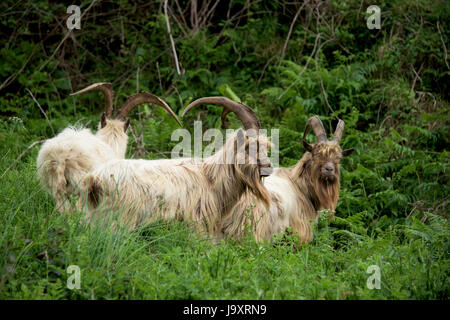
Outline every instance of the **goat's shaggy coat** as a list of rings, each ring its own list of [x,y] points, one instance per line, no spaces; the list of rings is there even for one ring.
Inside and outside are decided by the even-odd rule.
[[[91,172],[82,183],[88,198],[88,219],[103,219],[117,211],[122,212],[118,222],[133,227],[154,221],[159,218],[166,220],[181,220],[198,222],[202,229],[212,236],[218,236],[220,231],[221,219],[237,202],[248,189],[262,204],[269,205],[269,195],[262,183],[260,173],[260,168],[270,166],[268,159],[249,159],[248,149],[249,143],[268,144],[267,138],[263,136],[254,137],[246,136],[244,145],[239,146],[237,135],[242,134],[241,130],[228,139],[222,149],[212,156],[198,162],[194,159],[179,159],[166,161],[138,160],[114,160],[101,165]],[[231,158],[231,163],[227,162]]]
[[[342,151],[339,145],[339,140],[328,141],[323,139],[313,146],[306,147],[311,151],[306,152],[296,165],[291,168],[278,168],[274,170],[273,174],[265,179],[264,184],[270,195],[271,200],[269,209],[251,194],[246,193],[242,198],[223,220],[222,231],[225,237],[229,237],[239,239],[245,234],[245,230],[250,230],[257,240],[271,239],[272,235],[284,233],[289,226],[299,237],[301,242],[310,242],[313,238],[311,222],[317,222],[319,210],[328,209],[334,212],[339,198],[340,179],[340,172],[339,163],[342,156],[350,154],[352,150]]]

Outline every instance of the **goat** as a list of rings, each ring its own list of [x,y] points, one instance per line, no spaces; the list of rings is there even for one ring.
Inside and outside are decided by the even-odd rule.
[[[201,98],[187,106],[183,115],[194,106],[203,103],[218,104],[225,108],[223,113],[234,112],[244,125],[245,131],[240,129],[227,139],[223,147],[213,155],[199,161],[195,159],[147,160],[124,160],[114,159],[97,167],[83,180],[83,189],[87,198],[87,220],[104,219],[117,208],[122,215],[118,222],[132,228],[152,222],[159,218],[166,220],[183,220],[198,223],[201,230],[214,237],[219,234],[220,219],[227,213],[247,190],[263,203],[269,204],[268,194],[262,183],[262,178],[270,174],[273,168],[267,155],[268,138],[253,133],[260,128],[259,120],[249,107],[223,97]],[[255,144],[259,152],[255,155],[249,151]]]
[[[239,239],[244,235],[246,226],[250,228],[256,239],[260,241],[264,239],[270,240],[274,234],[283,234],[289,226],[298,236],[300,241],[306,243],[312,241],[313,237],[311,221],[317,222],[319,210],[328,209],[334,211],[338,202],[340,183],[340,159],[353,153],[354,149],[342,150],[339,144],[344,128],[344,122],[340,119],[335,131],[333,140],[329,141],[322,123],[319,118],[317,116],[309,118],[304,132],[302,142],[306,152],[295,166],[291,168],[276,168],[271,176],[265,179],[264,184],[270,195],[271,202],[269,209],[251,194],[247,192],[223,220],[222,231],[225,237]],[[312,127],[317,139],[317,144],[310,145],[305,139],[310,126]]]
[[[105,97],[105,110],[102,114],[97,133],[93,135],[89,129],[68,127],[55,137],[47,140],[40,149],[37,159],[38,176],[44,187],[55,199],[57,209],[67,213],[70,209],[69,195],[79,195],[79,183],[84,176],[94,168],[110,159],[125,157],[128,139],[126,132],[130,122],[127,116],[134,107],[145,102],[153,103],[163,107],[181,125],[176,116],[168,105],[159,98],[146,92],[142,92],[129,97],[117,112],[117,116],[113,120],[113,99],[114,93],[110,83],[95,83],[71,95],[77,95],[92,90],[101,90]]]

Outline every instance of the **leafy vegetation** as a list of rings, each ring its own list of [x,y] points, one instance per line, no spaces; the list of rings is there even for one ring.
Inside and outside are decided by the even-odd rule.
[[[42,1],[1,2],[0,105],[0,299],[404,299],[449,299],[449,245],[448,198],[450,193],[449,172],[449,69],[447,52],[450,5],[445,1],[376,1],[381,10],[381,29],[367,29],[365,9],[371,4],[365,1],[219,1],[216,7],[209,3],[208,11],[200,1],[197,11],[191,9],[194,0],[170,1],[167,13],[181,71],[178,75],[167,29],[163,1],[100,1],[88,9],[90,2],[83,0],[81,29],[66,35],[66,7],[73,3]],[[280,129],[280,166],[292,166],[304,152],[300,139],[307,119],[312,115],[319,115],[330,133],[339,117],[347,123],[341,144],[345,148],[355,147],[356,152],[342,162],[342,185],[335,221],[322,219],[316,228],[314,241],[300,248],[295,247],[290,236],[272,243],[256,243],[249,234],[241,243],[232,241],[214,245],[194,235],[186,224],[159,222],[132,233],[121,230],[116,232],[97,226],[86,228],[80,223],[81,213],[63,216],[55,212],[53,199],[42,190],[36,176],[37,145],[27,149],[34,142],[49,138],[69,125],[83,125],[95,130],[103,103],[98,93],[72,98],[69,93],[97,81],[111,81],[116,91],[116,105],[138,90],[146,90],[163,97],[178,114],[193,99],[204,96],[226,95],[244,102],[256,111],[264,127]],[[178,127],[163,111],[142,105],[132,120],[128,157],[165,158],[177,142],[171,141],[171,132]],[[205,127],[219,127],[219,108],[195,111],[184,119],[184,127],[191,130],[193,121],[201,118]],[[68,265],[78,265],[81,269],[81,290],[71,290],[66,287]],[[381,289],[369,289],[366,285],[370,265],[379,265],[381,272]],[[239,127],[238,119],[231,117],[232,127]]]

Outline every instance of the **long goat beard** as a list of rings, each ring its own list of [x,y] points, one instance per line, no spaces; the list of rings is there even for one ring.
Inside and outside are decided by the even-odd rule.
[[[336,208],[339,196],[339,191],[340,187],[339,176],[335,177],[332,179],[325,179],[319,176],[321,174],[313,174],[312,179],[314,190],[316,194],[317,199],[319,203],[318,209],[324,209],[335,210]]]

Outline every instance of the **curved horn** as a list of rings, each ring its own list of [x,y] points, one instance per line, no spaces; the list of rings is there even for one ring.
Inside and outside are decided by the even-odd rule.
[[[128,115],[134,107],[144,103],[150,103],[158,105],[164,108],[177,122],[181,127],[182,125],[176,115],[173,111],[168,104],[158,97],[152,94],[145,92],[141,92],[128,98],[118,111],[116,118],[120,120],[125,120]]]
[[[235,113],[237,117],[241,120],[245,129],[253,129],[257,130],[261,129],[261,125],[259,120],[251,108],[241,103],[236,102],[228,98],[224,97],[216,96],[218,97],[206,97],[200,98],[190,103],[185,109],[182,114],[182,118],[190,110],[194,107],[201,104],[214,104],[223,106],[225,108],[222,113],[221,118],[223,126],[227,125],[226,118],[227,114],[231,112]]]
[[[93,90],[101,90],[105,97],[105,111],[107,119],[112,117],[113,109],[113,102],[114,92],[113,92],[111,83],[105,83],[107,82],[103,83],[95,83],[81,90],[74,93],[70,94],[72,96],[84,93]]]
[[[306,124],[305,130],[303,135],[302,142],[305,147],[308,151],[312,151],[312,147],[306,140],[306,136],[309,130],[310,125],[311,126],[318,142],[326,141],[327,139],[325,130],[323,125],[321,121],[317,116],[314,116],[309,118]]]
[[[336,127],[334,134],[333,141],[339,144],[340,140],[341,140],[345,124],[343,120],[339,119],[339,121]]]

